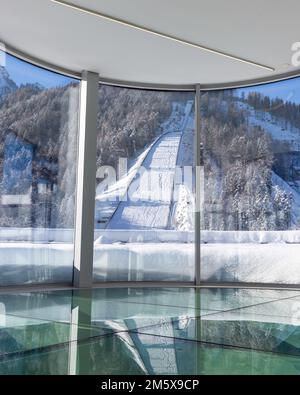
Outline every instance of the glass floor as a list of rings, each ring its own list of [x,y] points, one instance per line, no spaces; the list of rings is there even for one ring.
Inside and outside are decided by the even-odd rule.
[[[140,288],[102,289],[85,291],[63,290],[58,291],[0,292],[0,375],[91,374],[132,374],[136,375],[159,374],[183,375],[188,374],[202,375],[209,374],[272,374],[277,375],[300,374],[300,291],[246,289]]]

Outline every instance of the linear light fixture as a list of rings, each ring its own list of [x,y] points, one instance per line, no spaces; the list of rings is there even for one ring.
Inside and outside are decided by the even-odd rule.
[[[211,53],[225,57],[235,61],[237,61],[253,66],[270,71],[274,71],[276,70],[272,67],[252,61],[247,59],[205,46],[186,40],[180,38],[169,34],[164,33],[121,19],[112,16],[96,11],[77,5],[71,3],[63,0],[49,0],[54,3],[91,15],[95,16],[102,19],[122,25],[130,28],[160,37],[171,40],[175,42],[189,46]]]

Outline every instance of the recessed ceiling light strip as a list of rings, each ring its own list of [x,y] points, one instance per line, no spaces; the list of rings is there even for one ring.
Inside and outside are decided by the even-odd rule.
[[[54,3],[91,15],[98,17],[102,19],[122,25],[133,29],[151,34],[160,37],[171,40],[175,42],[196,48],[207,52],[225,57],[235,61],[237,61],[253,66],[264,69],[270,71],[274,71],[276,70],[272,67],[262,64],[240,57],[218,50],[213,49],[193,42],[189,41],[164,33],[129,22],[125,20],[110,16],[100,12],[91,10],[81,6],[75,5],[71,3],[61,0],[49,0]]]

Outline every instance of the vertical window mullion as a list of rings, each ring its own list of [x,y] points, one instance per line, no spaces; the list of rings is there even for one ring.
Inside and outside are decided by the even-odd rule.
[[[93,252],[94,230],[95,192],[96,168],[96,153],[97,131],[98,96],[99,84],[99,75],[85,70],[82,74],[80,100],[79,141],[77,176],[76,207],[75,237],[74,250],[74,265],[73,286],[80,288],[87,288],[92,286],[93,278]]]
[[[195,188],[195,237],[195,284],[199,286],[201,281],[200,270],[200,257],[201,253],[200,248],[200,227],[201,193],[201,189],[200,187],[202,174],[201,173],[201,164],[200,141],[201,126],[200,109],[200,98],[201,94],[200,89],[200,84],[196,84],[195,105],[195,162],[196,167]]]

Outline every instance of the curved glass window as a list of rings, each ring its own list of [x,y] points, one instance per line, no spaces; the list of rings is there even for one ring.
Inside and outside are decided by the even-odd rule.
[[[202,193],[201,238],[201,281],[224,282],[271,283],[300,284],[300,264],[299,260],[300,240],[300,77],[289,80],[257,86],[228,90],[203,92],[201,98],[202,121],[201,140],[201,149],[203,160],[201,186]]]
[[[170,280],[193,281],[195,276],[194,255],[194,93],[182,92],[170,92],[120,88],[102,85],[99,91],[99,103],[97,153],[96,206],[95,215],[94,276],[95,281],[153,281]]]
[[[73,245],[76,168],[78,117],[79,81],[35,66],[2,52],[0,70],[0,286],[4,285],[38,283],[71,282],[73,269]]]
[[[194,92],[182,92],[134,89],[103,85],[99,87],[97,125],[97,148],[96,161],[96,180],[94,230],[94,281],[172,281],[191,282],[195,280],[195,200],[196,182],[200,193],[200,276],[202,282],[289,284],[300,284],[298,254],[300,239],[300,77],[249,87],[201,92],[201,129],[199,139],[195,139],[195,119]],[[74,228],[77,154],[78,148],[79,81],[28,63],[0,50],[0,286],[41,283],[73,283]],[[201,156],[199,178],[195,179],[195,141],[201,141],[197,149]]]

